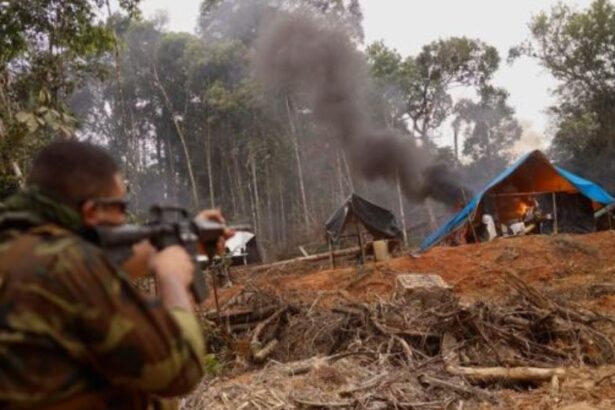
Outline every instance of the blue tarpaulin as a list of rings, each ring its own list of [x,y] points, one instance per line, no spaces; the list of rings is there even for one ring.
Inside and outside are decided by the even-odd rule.
[[[561,177],[571,184],[582,194],[598,204],[606,205],[612,203],[615,199],[601,187],[592,182],[559,167],[552,165],[540,151],[537,150],[523,156],[489,183],[459,212],[437,230],[431,234],[421,243],[420,250],[422,252],[430,248],[474,218],[476,210],[485,194],[512,175],[531,158],[545,161]]]

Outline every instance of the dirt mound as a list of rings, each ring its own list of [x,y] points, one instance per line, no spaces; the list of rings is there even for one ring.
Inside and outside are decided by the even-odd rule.
[[[526,283],[512,272],[507,272],[503,277],[513,294],[503,303],[461,303],[456,295],[445,289],[435,298],[419,303],[411,303],[398,295],[394,301],[342,305],[329,309],[306,304],[291,304],[272,295],[249,291],[242,297],[238,297],[226,317],[217,319],[242,349],[235,351],[243,363],[252,362],[242,375],[229,381],[215,380],[206,382],[185,404],[184,409],[209,408],[320,408],[376,409],[421,407],[444,408],[463,402],[472,409],[483,403],[497,404],[497,397],[505,387],[540,386],[543,382],[570,383],[572,367],[580,365],[605,365],[615,361],[615,350],[611,341],[615,332],[615,324],[610,319],[579,307],[560,304]],[[270,364],[258,372],[245,372],[268,359]],[[243,303],[248,310],[238,308]]]
[[[615,231],[589,235],[533,236],[497,240],[487,244],[435,248],[417,258],[407,255],[382,263],[320,270],[313,265],[292,263],[233,276],[236,284],[219,291],[220,315],[209,300],[206,319],[217,322],[223,335],[218,351],[225,376],[206,380],[196,393],[185,399],[183,409],[218,408],[266,409],[275,408],[336,408],[359,409],[415,408],[556,408],[579,403],[605,409],[615,403],[606,399],[615,397],[614,361],[615,322],[607,315],[615,313],[615,256],[611,251],[615,246]],[[410,273],[438,274],[453,287],[437,304],[422,307],[393,298],[397,276]]]
[[[502,274],[508,268],[512,269],[527,283],[543,283],[555,289],[578,293],[587,285],[610,279],[615,270],[615,230],[586,235],[530,236],[498,239],[492,242],[478,245],[465,245],[457,247],[436,247],[417,257],[407,255],[381,263],[370,263],[364,266],[349,266],[336,269],[322,269],[306,263],[289,264],[252,274],[247,270],[242,272],[237,285],[220,291],[220,297],[223,302],[240,292],[246,283],[282,298],[304,301],[310,303],[317,300],[319,305],[330,307],[340,303],[355,302],[371,302],[390,297],[394,289],[397,275],[408,273],[436,273],[453,286],[455,292],[465,300],[491,300],[508,294],[508,289],[503,285]],[[209,301],[207,307],[212,309],[213,303]],[[613,301],[605,300],[607,304]]]

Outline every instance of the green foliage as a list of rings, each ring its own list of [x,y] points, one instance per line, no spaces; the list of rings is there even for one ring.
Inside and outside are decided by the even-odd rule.
[[[463,144],[463,155],[472,160],[467,172],[472,176],[473,181],[482,183],[487,182],[486,178],[495,175],[509,163],[511,158],[509,153],[515,142],[519,140],[523,130],[514,115],[514,110],[507,104],[508,94],[505,90],[486,85],[480,91],[480,100],[476,102],[468,99],[462,99],[455,106],[454,110],[456,115],[453,126],[465,136]]]
[[[32,137],[40,133],[42,138],[49,134],[58,133],[67,138],[71,137],[74,133],[75,119],[63,109],[58,110],[53,108],[50,94],[47,89],[42,89],[39,93],[36,102],[36,109],[33,111],[20,111],[15,114],[15,119],[17,123],[26,127],[28,136]]]
[[[214,354],[206,354],[203,361],[206,374],[214,376],[218,375],[222,370],[222,365]]]
[[[481,88],[488,82],[499,65],[499,57],[496,49],[478,40],[454,37],[444,40],[439,40],[424,46],[421,52],[415,57],[402,58],[397,51],[388,49],[381,41],[367,47],[367,54],[372,74],[381,84],[389,88],[387,92],[391,105],[395,105],[395,99],[404,100],[404,107],[396,113],[398,118],[407,114],[412,121],[412,132],[428,143],[430,133],[439,127],[452,112],[453,101],[449,92],[452,87],[461,86]]]
[[[588,176],[595,178],[613,189],[612,176],[615,171],[615,162],[611,160],[615,154],[615,53],[615,8],[609,0],[594,0],[587,9],[579,11],[562,4],[557,5],[548,12],[539,13],[531,22],[532,39],[511,50],[510,58],[526,55],[538,59],[560,83],[555,92],[559,102],[551,111],[554,119],[555,131],[552,151],[560,161],[573,169],[588,172],[587,162],[594,165]]]
[[[106,7],[106,0],[33,0],[0,2],[0,122],[5,126],[0,128],[0,176],[6,177],[19,167],[27,167],[32,151],[56,137],[68,138],[72,136],[77,125],[76,120],[66,108],[66,103],[75,91],[91,78],[104,78],[107,66],[106,53],[112,49],[114,42],[113,32],[99,19],[100,12]],[[135,12],[139,0],[122,0],[120,5],[130,12]]]
[[[457,114],[456,119],[457,123],[465,124],[465,133],[466,137],[463,147],[463,154],[477,162],[484,160],[493,161],[501,158],[505,160],[509,160],[507,152],[520,137],[523,130],[514,116],[514,111],[507,103],[508,93],[504,90],[488,86],[480,90],[480,101],[476,102],[468,99],[463,99],[456,104],[455,110]]]
[[[337,26],[343,25],[354,40],[359,43],[363,42],[364,35],[362,25],[363,16],[359,0],[202,0],[197,25],[197,29],[201,36],[216,39],[238,40],[249,46],[257,36],[257,32],[260,26],[271,16],[272,12],[282,12],[291,11],[301,7],[306,11],[310,11],[320,16],[327,16],[331,22]]]

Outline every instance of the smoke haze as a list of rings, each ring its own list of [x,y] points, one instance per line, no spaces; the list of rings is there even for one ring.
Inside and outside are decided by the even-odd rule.
[[[365,178],[371,180],[381,178],[393,183],[399,178],[404,193],[409,200],[418,201],[430,197],[451,205],[463,199],[461,188],[454,181],[453,175],[444,167],[431,164],[427,150],[416,145],[414,138],[392,129],[375,129],[370,122],[363,92],[370,82],[364,57],[358,52],[346,33],[323,18],[317,18],[310,14],[298,12],[275,17],[260,34],[255,44],[256,50],[253,62],[256,77],[268,90],[284,95],[291,95],[305,101],[312,111],[317,122],[331,131],[342,145],[354,168]]]

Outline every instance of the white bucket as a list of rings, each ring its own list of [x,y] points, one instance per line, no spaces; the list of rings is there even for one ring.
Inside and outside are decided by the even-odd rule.
[[[385,261],[390,259],[390,255],[388,249],[388,244],[386,240],[379,240],[373,242],[374,256],[376,261]]]

